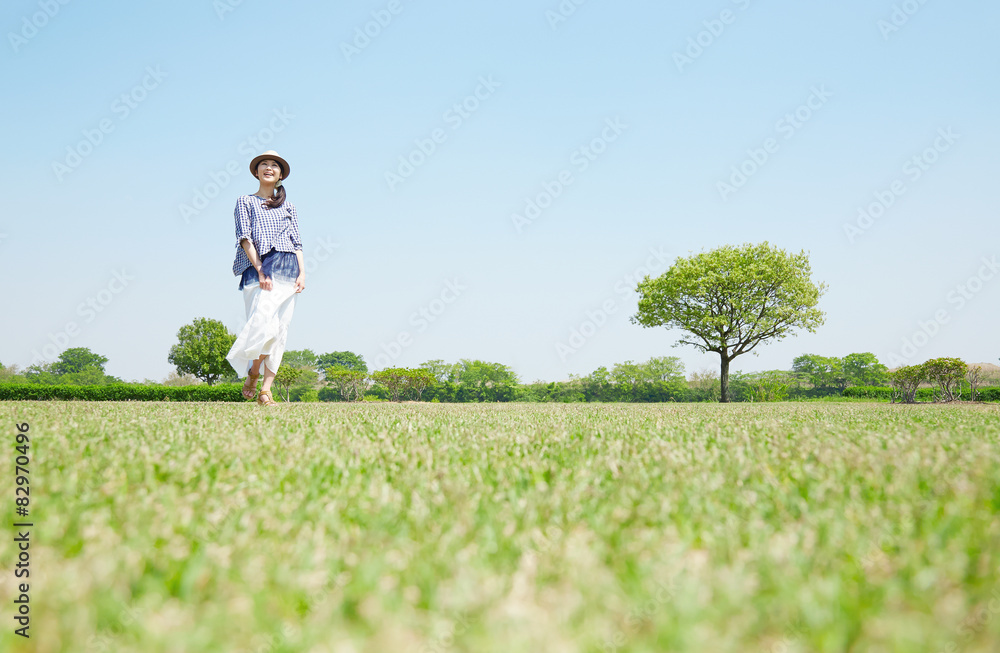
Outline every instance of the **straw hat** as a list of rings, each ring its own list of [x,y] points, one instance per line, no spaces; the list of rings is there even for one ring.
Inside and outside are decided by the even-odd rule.
[[[257,168],[260,162],[266,159],[272,159],[278,163],[282,170],[282,181],[290,175],[290,167],[288,163],[273,150],[268,150],[254,158],[250,163],[249,167],[252,175],[257,179]]]

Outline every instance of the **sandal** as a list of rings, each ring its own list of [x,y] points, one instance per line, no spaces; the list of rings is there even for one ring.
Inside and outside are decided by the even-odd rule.
[[[271,395],[271,392],[267,390],[261,390],[257,397],[257,403],[262,406],[268,406],[277,405],[277,402],[274,401]]]
[[[249,400],[253,400],[256,393],[257,383],[260,374],[249,374],[248,372],[247,380],[244,384],[241,393],[244,398]],[[250,382],[252,382],[251,390],[247,387]]]

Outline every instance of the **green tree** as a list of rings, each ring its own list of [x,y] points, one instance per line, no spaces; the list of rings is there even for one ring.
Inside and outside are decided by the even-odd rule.
[[[605,366],[601,366],[582,380],[582,391],[586,400],[593,401],[614,401],[616,397],[612,376]]]
[[[377,383],[385,387],[391,397],[392,401],[397,402],[401,401],[401,396],[408,384],[407,368],[388,368],[371,373],[372,379]]]
[[[106,385],[112,383],[121,383],[122,379],[112,376],[106,375],[99,367],[88,367],[78,372],[73,372],[57,376],[59,385]]]
[[[24,378],[29,383],[44,385],[56,385],[60,383],[60,377],[52,371],[53,363],[47,364],[33,364],[28,366],[24,372]]]
[[[799,378],[805,380],[816,389],[843,389],[847,384],[847,378],[844,372],[843,360],[835,357],[828,357],[812,354],[805,354],[793,359],[792,372]]]
[[[190,374],[210,384],[234,372],[226,357],[236,339],[235,335],[229,332],[221,321],[205,318],[196,318],[192,324],[181,327],[177,334],[178,344],[172,346],[168,355],[168,362],[175,365],[178,375]]]
[[[513,398],[518,382],[518,378],[515,372],[506,365],[478,360],[463,359],[453,366],[452,378],[459,386],[456,396],[457,401],[508,401]]]
[[[519,382],[516,373],[506,365],[477,360],[462,359],[452,369],[452,378],[459,383],[482,388],[490,388],[500,385],[515,385]]]
[[[610,373],[605,366],[601,366],[589,375],[595,384],[602,386],[608,385],[613,381]]]
[[[282,357],[282,365],[288,365],[292,367],[308,370],[316,370],[318,363],[318,356],[308,348],[303,350],[291,350],[285,351]]]
[[[303,374],[307,370],[300,368],[287,365],[283,362],[274,378],[274,382],[284,389],[284,395],[286,403],[290,401],[289,390]]]
[[[414,397],[419,401],[424,390],[435,383],[435,378],[426,369],[396,368],[388,368],[374,373],[370,376],[375,382],[383,386],[388,392],[393,401],[400,401],[403,394]]]
[[[639,365],[642,380],[647,382],[666,381],[664,382],[683,381],[685,377],[685,370],[683,362],[677,357],[653,357],[644,363]]]
[[[424,369],[410,369],[408,372],[408,390],[415,394],[417,401],[420,401],[424,390],[435,383],[436,379],[430,372]]]
[[[105,385],[111,383],[121,382],[121,378],[105,375],[104,366],[108,361],[106,357],[92,352],[87,348],[80,347],[68,349],[61,353],[55,362],[47,364],[37,364],[28,367],[24,374],[24,379],[30,383],[49,385]]]
[[[304,401],[303,397],[316,393],[318,402],[318,389],[321,387],[320,376],[319,372],[312,368],[299,368],[302,372],[300,376],[291,384],[289,391],[290,402]],[[282,366],[285,366],[283,361]]]
[[[867,352],[863,353],[853,353],[843,358],[843,371],[849,386],[885,386],[888,380],[888,370],[886,366],[879,362],[877,357],[873,353]]]
[[[924,377],[930,382],[937,385],[937,393],[941,400],[948,402],[958,399],[961,385],[968,371],[968,366],[963,360],[956,358],[936,358],[923,363]]]
[[[0,362],[0,382],[16,382],[25,380],[20,375],[17,364],[13,364],[9,366],[5,366]]]
[[[53,364],[51,369],[54,374],[61,375],[84,372],[89,369],[95,369],[100,371],[103,376],[104,366],[108,361],[107,357],[91,352],[89,348],[81,347],[66,349]]]
[[[718,372],[709,368],[704,368],[696,372],[692,372],[687,380],[688,386],[691,392],[690,396],[693,401],[719,401],[721,392]]]
[[[637,364],[630,360],[628,360],[622,363],[618,363],[614,365],[611,371],[611,377],[614,383],[625,386],[634,387],[643,380],[644,373],[641,367]]]
[[[455,366],[447,363],[440,359],[435,359],[420,364],[419,368],[427,370],[439,383],[443,383],[447,381],[453,380],[453,375]]]
[[[922,365],[900,367],[889,374],[890,387],[892,388],[891,395],[892,404],[898,401],[905,403],[914,403],[916,390],[925,379],[925,367]]]
[[[325,369],[325,377],[328,384],[338,390],[341,396],[345,401],[360,400],[367,388],[367,382],[368,376],[367,372],[348,368],[340,366],[330,367]]]
[[[679,257],[671,268],[657,278],[646,277],[636,288],[640,295],[638,311],[631,321],[645,327],[665,327],[686,332],[674,345],[691,345],[701,351],[718,353],[720,357],[721,402],[729,402],[729,366],[734,358],[752,351],[761,343],[780,340],[801,327],[813,333],[826,317],[817,307],[819,299],[826,290],[825,284],[815,285],[810,278],[811,270],[806,252],[791,255],[765,242],[759,245],[726,246],[686,258]]]
[[[644,373],[641,367],[637,364],[630,360],[620,363],[616,363],[610,371],[610,378],[614,386],[614,392],[616,400],[621,401],[632,401],[636,400],[638,392],[638,385],[642,382]]]
[[[368,372],[368,367],[362,356],[348,351],[340,351],[325,354],[318,356],[316,362],[317,367],[324,370],[333,367],[342,367],[351,370],[357,370],[363,372]]]
[[[291,381],[285,392],[286,399],[290,401],[303,401],[305,397],[311,396],[310,391],[318,395],[319,378],[320,374],[317,368],[318,357],[311,349],[286,350],[283,355],[280,370],[289,367],[301,370],[295,379]]]
[[[748,374],[745,379],[748,386],[748,393],[747,400],[753,402],[775,402],[784,401],[788,396],[790,385],[788,372],[777,370],[773,370]]]

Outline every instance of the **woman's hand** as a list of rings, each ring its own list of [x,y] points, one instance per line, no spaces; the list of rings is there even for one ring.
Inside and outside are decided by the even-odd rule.
[[[264,291],[268,291],[272,290],[272,279],[266,276],[262,271],[258,271],[258,275],[260,287],[260,289]]]
[[[295,282],[295,292],[299,293],[303,291],[305,287],[304,276],[303,274],[299,274]]]

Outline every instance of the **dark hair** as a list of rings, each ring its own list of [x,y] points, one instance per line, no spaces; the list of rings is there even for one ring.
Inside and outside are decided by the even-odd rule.
[[[264,202],[264,206],[269,209],[280,207],[285,202],[286,196],[284,185],[277,187],[276,191],[272,197]]]

